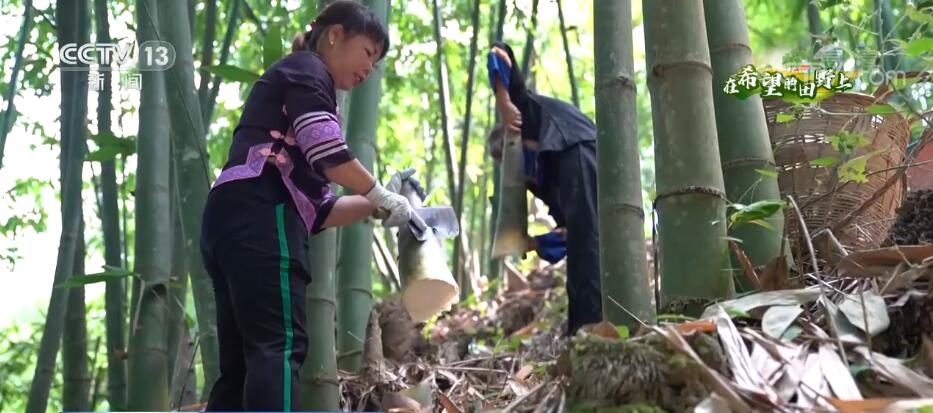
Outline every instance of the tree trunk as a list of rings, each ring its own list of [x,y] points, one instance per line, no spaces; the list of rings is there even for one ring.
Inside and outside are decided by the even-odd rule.
[[[493,193],[489,200],[491,204],[491,213],[488,230],[488,240],[494,239],[495,230],[498,220],[498,200],[500,189],[501,169],[499,163],[492,161],[493,177]],[[506,0],[499,0],[497,19],[493,20],[496,26],[495,31],[490,32],[495,33],[495,37],[491,39],[490,43],[503,40],[504,23],[506,18],[507,11]],[[502,263],[501,259],[492,258],[491,250],[493,242],[489,242],[490,251],[484,251],[489,258],[487,272],[490,280],[498,278],[501,274],[502,268]],[[500,122],[498,111],[494,111],[495,123]]]
[[[629,0],[617,0],[609,2],[595,2],[594,7],[594,36],[600,40],[595,45],[596,98],[598,198],[600,246],[600,264],[602,275],[603,308],[604,318],[616,325],[623,324],[633,328],[639,325],[638,321],[621,308],[619,303],[641,321],[652,323],[655,318],[647,275],[647,263],[644,236],[644,215],[642,203],[636,108],[636,86],[634,74],[631,4]]]
[[[218,65],[223,65],[227,62],[234,37],[238,28],[238,20],[240,16],[241,3],[245,0],[232,0],[228,14],[228,22],[221,49]],[[211,86],[209,95],[207,96],[206,105],[202,110],[202,117],[203,125],[209,126],[211,123],[213,112],[218,94],[221,81],[221,77],[214,77]],[[206,129],[205,133],[209,132]]]
[[[344,370],[355,372],[362,367],[362,359],[363,339],[372,306],[372,262],[371,239],[373,231],[373,224],[371,220],[365,220],[342,228],[340,238],[340,255],[338,259],[337,292],[338,305],[337,310],[338,333],[337,337],[338,357],[338,366]],[[347,134],[348,145],[365,168],[372,170],[374,158],[374,138],[376,133],[379,114],[379,104],[381,93],[382,67],[378,66],[371,74],[365,82],[353,89],[352,93]],[[367,0],[362,2],[379,16],[380,20],[385,24],[388,10],[386,0]]]
[[[85,295],[84,286],[70,288],[66,316],[65,328],[63,334],[63,373],[62,404],[63,410],[85,411],[90,409],[90,387],[91,379],[88,364],[88,352]],[[80,202],[78,206],[79,224],[76,242],[72,277],[84,275],[85,269],[84,263],[85,253],[83,207]],[[77,29],[78,43],[86,43],[90,41],[90,4],[84,0],[79,6],[79,13],[76,17],[78,24]],[[86,127],[88,89],[85,85],[75,98],[80,100],[75,109],[73,120],[75,127]],[[73,131],[72,133],[80,134],[81,138],[78,144],[86,151],[86,138],[83,131]]]
[[[467,86],[462,135],[461,137],[459,170],[457,174],[459,178],[455,200],[455,209],[460,227],[464,229],[463,212],[466,178],[466,166],[468,159],[469,139],[472,116],[472,105],[474,89],[475,63],[478,50],[478,39],[480,28],[479,19],[481,0],[474,0],[471,18],[473,33],[471,37],[468,66]],[[463,235],[463,229],[460,235],[455,239],[454,246],[455,279],[460,283],[461,300],[467,299],[471,292],[470,276],[465,270],[465,262],[468,251],[465,245],[466,239]]]
[[[644,4],[647,69],[656,146],[657,196],[655,201],[659,222],[661,285],[661,309],[696,316],[706,300],[725,298],[732,295],[734,290],[731,274],[725,271],[729,258],[726,247],[725,198],[715,124],[712,87],[712,73],[707,43],[702,0],[670,0],[662,3],[648,1]]]
[[[210,106],[208,102],[211,74],[208,69],[213,64],[214,42],[216,34],[217,14],[217,0],[205,0],[205,17],[204,36],[202,40],[201,61],[199,73],[200,79],[198,90],[198,96],[202,113],[202,119],[206,113],[205,110]],[[210,119],[203,119],[204,125],[210,125]],[[192,23],[195,16],[192,12],[190,16]],[[204,132],[209,134],[209,131]]]
[[[200,252],[201,219],[212,179],[207,159],[205,144],[205,128],[200,117],[201,111],[194,83],[194,75],[192,43],[186,28],[190,17],[183,0],[160,1],[160,11],[164,17],[159,22],[162,39],[174,45],[178,56],[173,66],[165,72],[165,88],[168,102],[172,137],[173,159],[179,182],[184,182],[179,187],[180,206],[187,259],[186,263],[192,286],[200,338],[201,359],[204,372],[204,389],[200,399],[205,400],[219,373],[218,340],[216,326],[216,311],[212,283],[205,270]]]
[[[125,280],[107,281],[105,288],[107,371],[107,390],[109,406],[115,411],[124,410],[126,406],[126,361],[122,356],[126,351],[125,330],[126,317],[125,308]],[[102,226],[105,262],[108,266],[123,267],[121,244],[120,208],[118,202],[119,195],[116,180],[116,169],[115,160],[101,161],[101,189],[102,195],[100,211]],[[106,70],[109,65],[102,65],[105,69],[100,72],[105,79],[103,87],[98,93],[97,113],[98,125],[98,134],[111,134],[112,90],[112,72]],[[95,0],[96,39],[98,43],[110,43],[108,7],[106,0]]]
[[[53,285],[59,285],[73,274],[78,238],[84,235],[80,233],[81,209],[82,168],[85,156],[85,140],[87,101],[87,82],[82,80],[81,71],[58,71],[61,75],[61,163],[61,193],[62,227]],[[45,413],[47,405],[58,353],[61,343],[65,320],[69,290],[53,287],[50,298],[31,387],[26,408],[26,413]],[[88,12],[87,0],[59,0],[56,4],[56,22],[60,47],[69,43],[78,43],[82,41],[80,32],[81,16]]]
[[[138,323],[131,326],[129,361],[128,407],[132,410],[145,410],[164,411],[170,408],[168,383],[167,328],[172,231],[170,184],[170,168],[171,152],[169,130],[164,126],[170,123],[163,79],[169,72],[143,71],[137,149],[138,159],[136,199],[136,249],[135,272],[139,274],[141,287],[138,309]],[[160,38],[159,22],[173,17],[163,5],[157,5],[156,0],[139,0],[137,4],[138,44]],[[179,59],[183,59],[184,50],[176,43]],[[187,21],[180,26],[184,33],[188,33]],[[184,0],[175,0],[184,8]]]
[[[738,72],[741,67],[752,63],[752,55],[749,43],[745,12],[741,0],[704,0],[707,29],[713,72],[712,84],[715,107],[720,156],[727,197],[731,203],[749,204],[764,200],[780,200],[777,178],[761,174],[756,170],[774,170],[774,158],[760,95],[753,95],[746,99],[738,99],[724,93],[723,86],[728,77]],[[742,248],[754,266],[764,265],[780,253],[783,231],[784,214],[778,213],[766,219],[772,225],[771,229],[756,224],[741,224],[730,231],[730,236],[742,240]],[[742,290],[751,290],[754,286],[745,282],[746,276],[738,277]],[[732,268],[742,268],[737,256],[732,256]]]
[[[577,85],[573,69],[572,60],[567,33],[564,16],[562,8],[561,0],[556,0],[557,4],[558,14],[562,39],[566,60],[569,80],[571,88],[572,97],[572,101],[576,107],[580,107]]]
[[[534,50],[535,31],[537,27],[537,19],[539,0],[533,0],[532,7],[531,17],[529,26],[526,32],[526,41],[523,52],[522,65],[521,70],[525,79],[529,78],[532,57]]]
[[[188,277],[185,259],[184,236],[181,223],[179,203],[177,197],[179,188],[176,176],[173,169],[170,179],[170,203],[172,226],[171,266],[168,308],[168,335],[167,344],[168,358],[167,368],[169,387],[172,391],[172,402],[178,401],[174,390],[181,387],[176,379],[179,375],[178,366],[183,365],[181,373],[181,380],[184,380],[183,373],[187,371],[187,363],[182,358],[181,350],[187,345],[187,336],[185,332],[188,328],[186,320],[185,307],[187,300]]]
[[[335,297],[336,229],[327,229],[309,239],[311,283],[307,288],[307,305],[308,337],[310,351],[301,371],[303,393],[301,403],[301,409],[307,411],[339,411],[340,394],[337,371],[335,337],[335,318],[337,306]]]
[[[309,347],[316,350],[309,352],[301,372],[303,393],[300,405],[302,410],[313,411],[339,411],[340,395],[337,367],[336,342],[336,283],[335,279],[337,258],[337,229],[328,229],[309,238],[309,265],[312,281],[306,290],[306,318],[308,322],[308,335]],[[316,5],[318,13],[333,0],[318,0]],[[310,7],[316,2],[307,2]],[[342,109],[342,114],[348,113]],[[347,107],[341,104],[341,108]]]
[[[10,81],[7,85],[6,93],[4,99],[7,103],[7,108],[0,118],[0,168],[2,168],[2,162],[6,139],[12,126],[11,122],[13,118],[13,114],[15,110],[14,99],[18,91],[18,78],[23,62],[23,55],[25,46],[29,39],[29,33],[33,22],[32,17],[32,0],[25,0],[23,23],[19,35]]]
[[[450,199],[456,200],[458,177],[457,179],[453,158],[453,144],[450,136],[448,124],[449,112],[449,82],[445,56],[444,43],[441,31],[441,26],[442,18],[439,6],[437,0],[432,0],[433,14],[434,37],[436,49],[435,62],[437,86],[438,86],[440,111],[440,120],[446,169],[447,173],[448,193]]]
[[[63,367],[62,407],[63,411],[90,411],[90,392],[91,378],[88,363],[87,328],[86,320],[85,291],[83,287],[73,287],[68,289],[69,293],[66,321],[63,337],[62,351]],[[79,236],[76,241],[74,271],[73,277],[83,276],[85,272],[84,260],[85,256],[85,243],[83,237],[84,225],[82,221],[79,225]]]

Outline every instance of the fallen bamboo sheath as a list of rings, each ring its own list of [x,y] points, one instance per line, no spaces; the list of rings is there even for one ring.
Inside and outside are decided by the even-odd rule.
[[[529,239],[527,232],[528,209],[524,172],[524,156],[520,134],[504,131],[501,166],[501,178],[498,208],[498,218],[493,241],[492,254],[493,258],[500,258],[511,255],[523,255],[528,251]]]

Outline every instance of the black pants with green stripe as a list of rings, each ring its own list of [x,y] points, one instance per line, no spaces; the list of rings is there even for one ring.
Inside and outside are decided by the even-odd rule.
[[[307,336],[305,330],[305,288],[311,280],[307,268],[307,237],[305,228],[275,168],[268,167],[259,178],[226,183],[211,191],[203,217],[201,250],[207,270],[213,281],[215,295],[220,359],[220,377],[212,386],[207,411],[297,411],[300,368],[307,352]]]

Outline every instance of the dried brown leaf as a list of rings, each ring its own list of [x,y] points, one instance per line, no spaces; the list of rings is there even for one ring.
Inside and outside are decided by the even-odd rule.
[[[400,413],[422,413],[422,405],[417,401],[412,398],[398,392],[384,393],[381,401],[382,409],[387,412]]]
[[[441,404],[448,413],[463,413],[463,411],[459,408],[442,392],[438,391],[436,394]]]
[[[799,305],[808,303],[816,299],[820,296],[819,288],[813,287],[802,289],[770,291],[756,293],[736,299],[714,304],[707,307],[701,317],[703,319],[709,319],[715,317],[720,306],[727,309],[731,309],[736,311],[747,312],[753,309],[761,307],[779,305]]]
[[[798,305],[790,306],[774,306],[769,308],[764,314],[762,318],[762,331],[769,336],[779,339],[787,329],[797,318],[804,310]]]
[[[697,405],[694,409],[694,413],[730,413],[732,412],[727,401],[718,395],[713,393]]]
[[[933,380],[912,370],[896,359],[888,357],[882,354],[874,352],[869,353],[869,350],[865,347],[859,347],[855,350],[872,364],[874,370],[890,380],[922,397],[933,397]]]
[[[779,256],[772,259],[765,267],[760,276],[761,290],[764,291],[773,291],[788,288],[789,270],[786,257],[783,256]]]
[[[840,261],[837,267],[840,275],[851,277],[881,276],[889,274],[892,268],[903,262],[914,263],[919,263],[933,255],[933,245],[900,246],[853,252]]]
[[[743,271],[746,277],[757,290],[762,290],[762,284],[749,259],[737,242],[730,240],[729,245],[731,250],[735,255],[739,261],[743,269]]]
[[[822,398],[831,396],[829,389],[825,381],[820,363],[820,359],[818,353],[810,353],[807,357],[803,375],[800,382],[797,393],[797,402],[803,409],[814,409],[818,408],[824,404]]]
[[[621,338],[616,327],[611,322],[603,321],[588,328],[588,329],[591,334],[604,338],[617,340]]]
[[[682,335],[690,335],[696,332],[708,333],[712,333],[716,331],[716,325],[712,321],[706,320],[697,320],[676,324],[671,326]]]
[[[525,381],[530,374],[532,373],[534,368],[530,365],[524,365],[514,376],[517,380],[521,381]]]
[[[775,385],[779,380],[783,374],[783,367],[782,363],[776,360],[770,355],[766,349],[757,343],[752,343],[753,349],[751,353],[751,359],[752,365],[767,382],[771,385]]]
[[[755,368],[747,349],[740,335],[725,310],[720,307],[718,315],[715,320],[717,331],[733,373],[733,378],[740,388],[748,392],[761,394],[774,405],[778,403],[777,395],[769,384]]]
[[[824,344],[819,347],[818,353],[820,360],[820,364],[823,374],[834,394],[841,399],[848,400],[860,400],[862,397],[857,385],[849,372],[849,370],[840,358],[838,354],[828,344]]]
[[[858,413],[873,412],[896,413],[904,413],[923,407],[933,406],[933,399],[915,399],[877,398],[858,400],[842,400],[831,397],[830,402],[840,413]]]

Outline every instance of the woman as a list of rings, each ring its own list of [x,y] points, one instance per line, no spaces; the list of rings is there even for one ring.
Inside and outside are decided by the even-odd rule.
[[[564,334],[573,335],[582,326],[602,321],[602,303],[599,255],[596,173],[596,125],[577,108],[566,102],[534,93],[526,89],[524,75],[514,67],[516,60],[512,50],[506,43],[496,42],[488,56],[489,81],[495,96],[497,110],[501,117],[501,123],[489,137],[490,153],[497,161],[501,155],[503,130],[521,134],[525,160],[524,169],[527,189],[546,204],[558,227],[557,231],[534,238],[528,250],[536,250],[541,258],[554,263],[567,255],[568,324]]]
[[[204,211],[201,247],[205,265],[213,281],[216,300],[221,373],[210,394],[207,411],[235,411],[248,410],[289,411],[297,408],[298,374],[308,349],[305,328],[305,287],[311,281],[307,266],[307,237],[329,227],[349,224],[372,215],[377,208],[390,212],[383,225],[400,226],[413,217],[408,200],[382,187],[351,153],[342,136],[334,89],[348,90],[366,80],[376,62],[385,56],[389,43],[386,30],[374,13],[356,2],[340,0],[330,4],[311,25],[311,30],[294,38],[291,53],[271,66],[253,86],[233,136],[227,164],[214,184]],[[363,196],[335,196],[328,186],[332,181]]]

